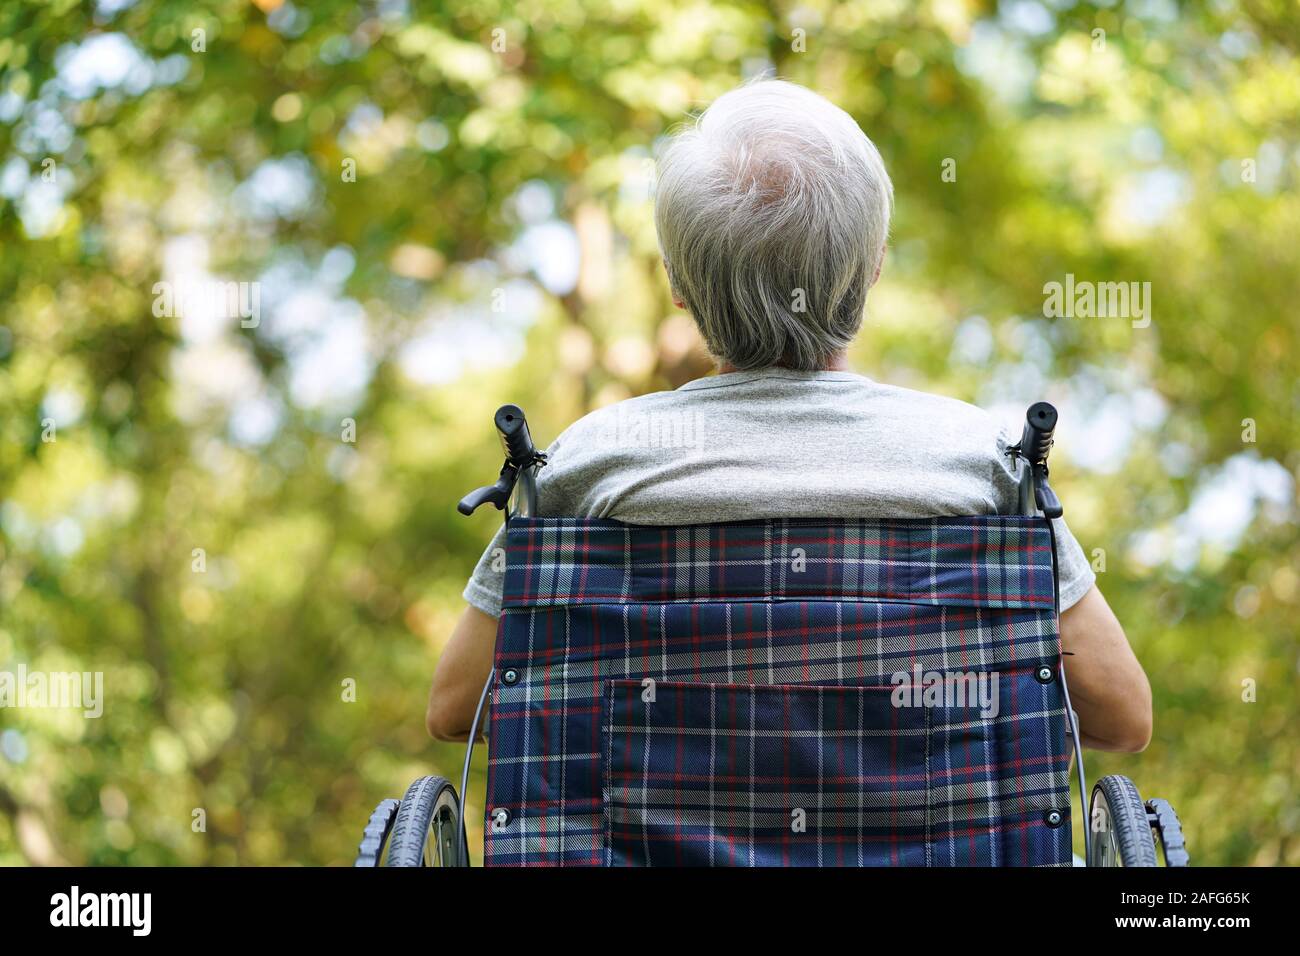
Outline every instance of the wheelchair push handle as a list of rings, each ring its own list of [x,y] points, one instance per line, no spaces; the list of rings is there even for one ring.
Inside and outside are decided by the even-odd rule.
[[[1022,483],[1022,504],[1029,505],[1028,499],[1023,496],[1032,494],[1032,505],[1050,519],[1060,518],[1063,513],[1063,507],[1049,484],[1048,458],[1054,442],[1054,434],[1058,419],[1058,413],[1054,406],[1046,402],[1037,402],[1029,407],[1019,444],[1008,449],[1009,453],[1024,461],[1025,474],[1028,484]],[[1033,507],[1027,513],[1034,513]]]
[[[1050,403],[1039,401],[1028,408],[1020,445],[1021,453],[1032,465],[1046,464],[1054,439],[1054,432],[1058,418],[1057,410]]]
[[[467,516],[484,504],[492,504],[497,510],[508,511],[512,496],[518,491],[516,513],[532,514],[536,507],[535,471],[546,463],[546,456],[537,450],[533,442],[523,410],[518,405],[508,404],[500,407],[494,415],[494,422],[506,458],[494,485],[477,488],[462,498],[457,507],[460,513]]]
[[[504,453],[508,462],[518,468],[526,467],[535,461],[537,454],[523,410],[518,405],[508,404],[498,409],[494,417],[494,423],[499,435]]]

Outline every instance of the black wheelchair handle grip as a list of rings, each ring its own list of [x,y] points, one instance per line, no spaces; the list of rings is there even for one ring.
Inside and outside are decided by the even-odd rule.
[[[462,498],[457,507],[458,511],[463,515],[471,515],[478,507],[490,503],[498,510],[504,509],[508,504],[515,478],[515,470],[507,465],[494,485],[477,488]]]
[[[508,404],[500,407],[495,414],[494,419],[507,460],[518,467],[523,467],[533,462],[537,452],[532,440],[523,410],[518,405]]]
[[[1035,502],[1046,518],[1053,519],[1063,517],[1063,506],[1048,483],[1045,474],[1041,480],[1035,480],[1034,486]]]
[[[1030,406],[1026,414],[1026,420],[1020,444],[1021,453],[1031,464],[1038,465],[1046,463],[1053,442],[1054,432],[1058,419],[1058,413],[1054,406],[1046,402],[1037,402]]]

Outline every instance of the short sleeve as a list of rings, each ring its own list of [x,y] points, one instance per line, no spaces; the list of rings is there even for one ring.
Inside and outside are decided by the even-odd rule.
[[[504,585],[506,530],[503,522],[479,559],[462,593],[465,600],[472,606],[493,618],[500,617]]]
[[[1056,536],[1060,611],[1065,611],[1082,599],[1095,583],[1096,577],[1081,547],[1062,517],[1053,521]]]

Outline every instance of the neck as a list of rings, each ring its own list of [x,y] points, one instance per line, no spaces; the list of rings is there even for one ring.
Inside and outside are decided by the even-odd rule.
[[[825,363],[818,367],[817,371],[849,371],[849,366],[846,352],[840,351],[831,356]],[[728,361],[722,360],[717,367],[718,374],[725,374],[739,371],[739,369]],[[784,367],[780,362],[775,367]]]

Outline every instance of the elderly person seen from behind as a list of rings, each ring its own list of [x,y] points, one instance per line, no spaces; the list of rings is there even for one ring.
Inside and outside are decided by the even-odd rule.
[[[672,138],[659,159],[655,221],[674,304],[690,312],[717,364],[717,374],[597,410],[571,425],[556,439],[538,479],[538,515],[613,518],[630,524],[675,525],[776,518],[912,518],[1016,512],[1018,486],[1005,451],[1012,438],[988,414],[960,401],[877,382],[848,370],[845,351],[862,326],[868,292],[880,276],[893,203],[892,186],[878,150],[848,114],[803,86],[767,79],[745,85],[720,97],[689,127]],[[1061,633],[1068,680],[1085,745],[1104,750],[1141,751],[1151,736],[1150,686],[1079,545],[1059,519]],[[505,544],[500,531],[480,560],[463,593],[468,603],[437,666],[428,701],[427,729],[439,739],[465,739],[491,665],[504,577],[493,554]]]

